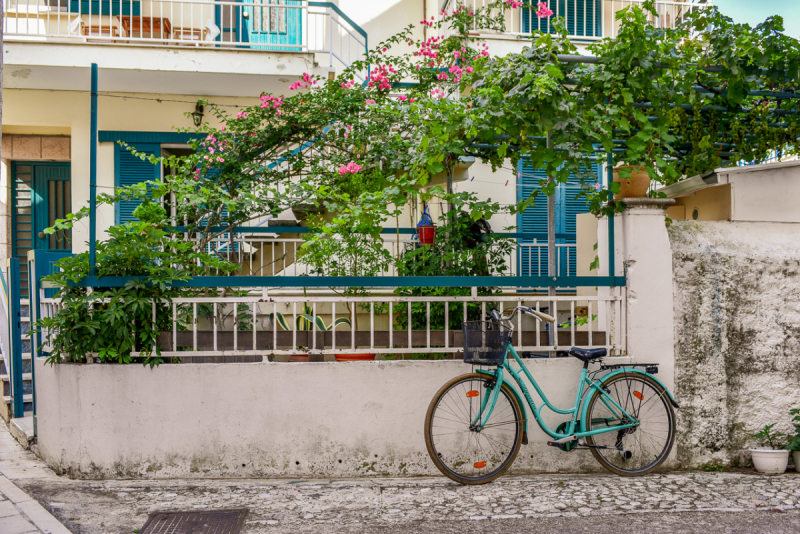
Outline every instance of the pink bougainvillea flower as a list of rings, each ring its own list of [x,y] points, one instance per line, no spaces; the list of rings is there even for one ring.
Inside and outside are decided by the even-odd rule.
[[[536,15],[540,18],[546,18],[552,16],[554,13],[545,2],[540,2],[536,5],[539,9],[536,11]]]
[[[399,101],[404,101],[408,100],[408,97],[404,95],[401,95],[397,97]]]
[[[600,183],[596,183],[594,187],[596,191],[600,191],[602,189],[602,185]]]
[[[465,68],[466,73],[467,72],[470,73],[474,72],[474,68],[470,66],[469,66]]]
[[[350,174],[354,174],[362,170],[361,166],[355,162],[351,162],[344,166],[339,167],[339,175]]]
[[[365,103],[368,104],[375,104],[376,102],[377,101],[370,99],[365,100]]]

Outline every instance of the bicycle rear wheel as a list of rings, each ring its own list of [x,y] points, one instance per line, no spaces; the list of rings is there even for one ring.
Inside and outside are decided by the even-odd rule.
[[[586,444],[605,448],[591,448],[591,453],[608,471],[623,476],[640,476],[651,472],[664,462],[672,449],[675,437],[675,416],[668,393],[661,385],[650,377],[638,374],[621,374],[601,384],[604,391],[629,414],[639,421],[640,425],[626,429],[593,435],[585,438]],[[627,419],[618,417],[605,403],[599,391],[594,390],[587,412],[587,430],[595,430],[628,423]]]
[[[522,410],[508,385],[503,384],[494,409],[485,426],[479,431],[469,429],[480,410],[484,398],[492,393],[495,386],[493,378],[477,373],[473,373],[455,378],[443,386],[432,399],[427,412],[425,423],[425,438],[427,448],[433,462],[444,475],[459,483],[471,485],[488,483],[500,476],[511,466],[521,446],[523,431],[523,421]]]

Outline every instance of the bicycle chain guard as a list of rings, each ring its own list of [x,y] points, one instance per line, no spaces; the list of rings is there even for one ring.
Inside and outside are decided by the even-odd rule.
[[[553,444],[562,450],[568,452],[572,451],[576,448],[578,444],[578,440],[574,440],[561,444]],[[562,434],[566,434],[567,430],[567,426],[570,422],[563,422],[556,427],[556,432]],[[580,428],[580,421],[576,421],[576,428]]]

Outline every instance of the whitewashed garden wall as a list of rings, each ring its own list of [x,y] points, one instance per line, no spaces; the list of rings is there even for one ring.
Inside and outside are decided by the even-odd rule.
[[[678,410],[677,457],[683,467],[710,465],[750,465],[748,448],[757,444],[750,436],[766,424],[775,423],[782,432],[790,431],[789,409],[800,407],[800,224],[674,221],[669,229],[673,257],[675,338],[675,392],[682,409]]]

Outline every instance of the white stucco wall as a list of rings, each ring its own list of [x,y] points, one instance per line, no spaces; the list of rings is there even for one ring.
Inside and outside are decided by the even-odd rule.
[[[678,458],[685,467],[708,464],[745,465],[751,461],[747,447],[760,445],[750,436],[767,424],[776,423],[780,432],[791,430],[789,410],[800,406],[800,224],[674,221],[669,229],[674,274],[675,354],[675,392],[682,409],[677,410],[679,430],[676,444]]]
[[[83,478],[124,477],[327,477],[380,475],[438,475],[425,448],[423,427],[427,406],[438,389],[450,378],[470,371],[470,367],[460,362],[412,362],[205,364],[163,365],[154,369],[138,366],[67,364],[50,367],[37,360],[38,452],[56,471]],[[545,445],[546,435],[531,421],[529,428],[530,444],[522,447],[512,469],[512,473],[597,471],[601,469],[587,450],[567,453]],[[527,363],[554,404],[563,408],[573,404],[581,364],[573,358],[548,360],[532,360]],[[553,427],[565,419],[544,410],[546,422]]]

